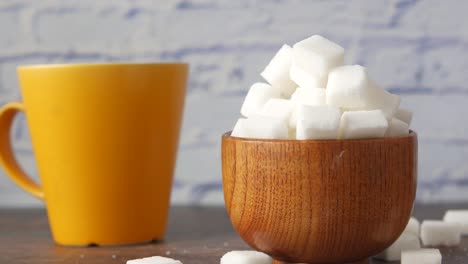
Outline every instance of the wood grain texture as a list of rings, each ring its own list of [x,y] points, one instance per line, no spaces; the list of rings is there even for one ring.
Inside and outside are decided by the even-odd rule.
[[[402,232],[411,214],[415,197],[417,177],[417,134],[412,132],[407,136],[398,138],[320,141],[274,140],[264,140],[246,139],[231,137],[229,133],[224,134],[222,140],[222,161],[223,179],[226,207],[232,223],[237,232],[250,246],[283,261],[301,263],[344,263],[364,260],[389,246]]]

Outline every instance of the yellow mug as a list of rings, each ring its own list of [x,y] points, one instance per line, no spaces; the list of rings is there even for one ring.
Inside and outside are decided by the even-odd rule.
[[[176,158],[188,73],[188,64],[119,63],[115,64],[84,64],[19,66],[18,71],[23,101],[8,103],[0,109],[0,162],[9,177],[26,191],[45,202],[52,234],[56,243],[64,245],[104,245],[138,243],[163,238],[165,233],[173,174]],[[15,114],[22,110],[26,117],[36,158],[41,185],[37,184],[26,175],[15,160],[10,141],[10,128]]]

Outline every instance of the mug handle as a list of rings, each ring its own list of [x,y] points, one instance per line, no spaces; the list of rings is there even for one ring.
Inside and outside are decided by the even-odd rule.
[[[16,114],[21,111],[24,111],[24,105],[20,102],[12,102],[3,106],[0,110],[0,163],[11,180],[27,192],[43,201],[44,197],[44,193],[40,186],[29,177],[26,174],[20,166],[14,156],[10,141],[11,141],[10,132],[13,121]]]

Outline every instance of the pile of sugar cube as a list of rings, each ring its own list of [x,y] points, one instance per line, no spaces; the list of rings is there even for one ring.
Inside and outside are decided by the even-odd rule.
[[[415,263],[424,264],[441,264],[442,257],[439,250],[435,248],[421,248],[424,247],[435,247],[439,246],[448,247],[453,247],[460,244],[462,235],[468,235],[468,210],[448,210],[445,214],[443,220],[425,220],[420,224],[416,218],[412,217],[409,221],[401,236],[388,248],[373,258],[389,261],[394,261],[401,260],[401,264],[411,264]]]
[[[238,120],[231,134],[235,137],[270,139],[294,139],[303,140],[372,138],[401,136],[409,133],[409,127],[413,113],[400,107],[400,97],[388,92],[371,79],[365,67],[358,65],[343,65],[345,52],[341,46],[319,35],[314,35],[293,45],[293,47],[283,45],[266,67],[260,74],[268,83],[254,83],[248,92],[240,111],[244,117]]]
[[[401,235],[392,245],[382,252],[374,257],[385,261],[396,261],[401,260],[401,264],[441,264],[442,260],[442,256],[438,248],[423,248],[441,246],[448,247],[460,245],[461,235],[468,235],[468,210],[448,210],[445,214],[443,220],[424,220],[421,225],[416,218],[411,217],[405,229]],[[219,264],[273,264],[273,259],[265,253],[254,251],[245,250],[243,251],[232,251],[223,255]],[[132,260],[127,261],[127,264],[183,264],[178,260],[157,256]]]

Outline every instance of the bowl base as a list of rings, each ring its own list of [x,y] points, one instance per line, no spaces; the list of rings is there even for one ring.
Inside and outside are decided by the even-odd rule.
[[[364,259],[366,260],[363,260],[355,262],[339,263],[335,263],[338,264],[369,264],[369,259]],[[286,262],[274,259],[273,262],[273,264],[294,264],[292,263]],[[312,263],[315,264],[320,264],[318,263]],[[301,264],[305,264],[307,263],[303,263]]]

